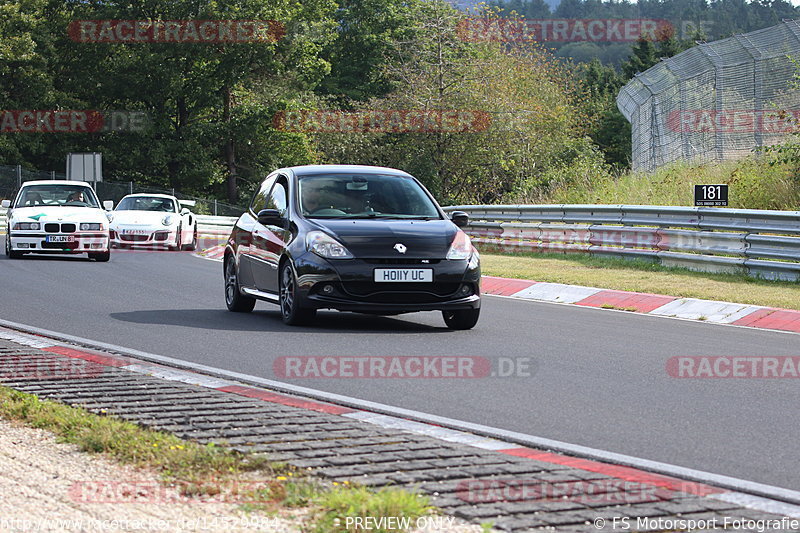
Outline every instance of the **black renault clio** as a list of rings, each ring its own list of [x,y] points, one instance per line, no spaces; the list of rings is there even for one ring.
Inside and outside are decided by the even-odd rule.
[[[310,322],[318,309],[333,309],[383,315],[440,310],[448,327],[455,329],[470,329],[477,323],[480,311],[480,275],[479,254],[460,227],[469,223],[466,213],[454,212],[449,219],[426,189],[410,174],[389,168],[347,165],[318,165],[286,168],[271,173],[256,192],[247,211],[237,221],[228,240],[224,256],[225,297],[228,310],[240,312],[251,312],[257,299],[279,304],[284,323],[292,325]]]

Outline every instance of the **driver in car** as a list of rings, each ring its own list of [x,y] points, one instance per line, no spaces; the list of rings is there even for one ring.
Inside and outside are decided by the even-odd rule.
[[[330,208],[322,203],[327,199],[326,188],[324,184],[317,180],[310,180],[303,184],[303,191],[302,196],[303,210],[305,215],[312,214],[321,209]]]

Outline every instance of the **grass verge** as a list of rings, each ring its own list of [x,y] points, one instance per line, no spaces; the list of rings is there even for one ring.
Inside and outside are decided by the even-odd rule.
[[[617,290],[660,294],[800,310],[800,283],[762,280],[742,275],[695,272],[681,268],[664,266],[644,261],[597,257],[583,254],[532,253],[499,254],[481,252],[482,273],[486,275],[578,285]]]
[[[156,471],[165,482],[179,481],[189,494],[214,494],[229,481],[249,473],[258,473],[260,480],[268,479],[262,488],[250,484],[239,501],[266,502],[240,505],[244,510],[274,512],[279,508],[310,507],[313,520],[309,530],[320,533],[363,530],[343,528],[347,516],[389,516],[415,518],[433,512],[428,498],[399,489],[374,491],[344,483],[334,483],[329,486],[285,465],[270,462],[263,457],[240,454],[212,444],[204,445],[180,439],[170,434],[151,430],[113,417],[94,414],[84,409],[46,400],[41,400],[36,396],[0,386],[0,418],[19,422],[54,433],[60,441],[77,445],[84,452],[102,454],[119,463]],[[387,533],[400,530],[383,528],[371,531]]]
[[[776,157],[768,154],[750,156],[738,160],[704,164],[696,164],[680,161],[668,164],[651,173],[643,172],[629,172],[619,175],[589,173],[554,189],[547,197],[536,199],[535,203],[576,203],[662,205],[693,206],[693,186],[697,184],[728,184],[730,188],[729,208],[796,210],[800,208],[800,181],[795,167],[778,161]],[[532,199],[524,198],[513,199],[525,204]]]

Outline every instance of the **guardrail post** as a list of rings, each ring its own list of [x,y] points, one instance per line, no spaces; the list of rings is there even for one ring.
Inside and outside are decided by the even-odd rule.
[[[56,178],[56,173],[55,171],[51,171],[51,180],[55,180]]]
[[[214,199],[214,216],[217,216],[217,199]]]
[[[133,194],[134,189],[133,182],[131,181],[129,182],[130,194]]]
[[[21,187],[22,179],[22,170],[21,165],[17,165],[16,167],[17,183],[17,188]]]

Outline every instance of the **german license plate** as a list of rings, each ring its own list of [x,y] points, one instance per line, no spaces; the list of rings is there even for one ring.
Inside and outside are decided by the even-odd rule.
[[[75,236],[67,235],[47,235],[46,238],[46,242],[53,243],[72,243],[76,242]]]
[[[388,269],[374,269],[374,282],[389,282],[393,283],[402,282],[433,282],[433,269],[419,269],[397,268],[392,268]]]

